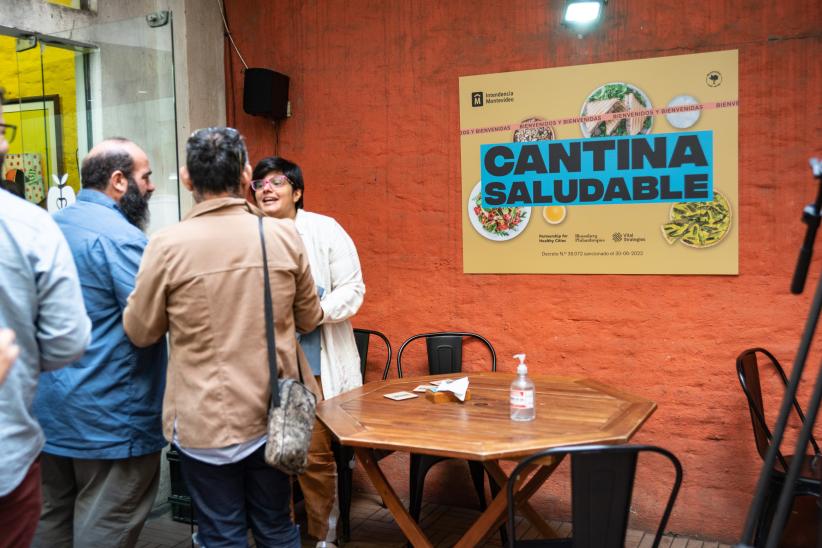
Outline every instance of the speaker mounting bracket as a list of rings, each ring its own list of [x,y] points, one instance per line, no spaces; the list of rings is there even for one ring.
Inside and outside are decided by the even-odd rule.
[[[160,27],[167,25],[170,19],[170,11],[166,10],[160,10],[146,15],[146,19],[147,23],[151,28],[155,28]]]

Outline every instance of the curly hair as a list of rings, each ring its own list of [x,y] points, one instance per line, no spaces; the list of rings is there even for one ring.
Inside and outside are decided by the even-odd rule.
[[[188,140],[186,147],[186,166],[195,190],[201,193],[216,194],[227,192],[237,193],[240,189],[240,183],[243,171],[248,160],[248,154],[243,138],[236,129],[227,127],[213,127],[196,130]]]

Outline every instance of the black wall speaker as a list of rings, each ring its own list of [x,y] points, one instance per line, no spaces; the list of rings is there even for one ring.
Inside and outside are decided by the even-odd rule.
[[[264,68],[247,68],[244,75],[243,109],[247,114],[265,117],[276,120],[285,119],[287,115],[289,76]]]

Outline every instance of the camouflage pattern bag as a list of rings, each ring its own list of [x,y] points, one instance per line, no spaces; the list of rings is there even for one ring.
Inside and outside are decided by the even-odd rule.
[[[273,396],[268,418],[268,437],[265,449],[265,459],[268,464],[288,474],[301,474],[305,471],[308,461],[308,451],[315,421],[316,397],[305,385],[295,379],[278,379],[278,402]]]
[[[288,474],[302,474],[306,469],[308,458],[308,451],[315,421],[316,397],[302,382],[302,373],[298,358],[298,370],[300,374],[300,381],[293,379],[278,379],[273,312],[262,218],[260,216],[258,225],[262,248],[264,280],[264,299],[268,361],[271,389],[271,403],[268,417],[267,440],[265,450],[265,459],[268,464]]]

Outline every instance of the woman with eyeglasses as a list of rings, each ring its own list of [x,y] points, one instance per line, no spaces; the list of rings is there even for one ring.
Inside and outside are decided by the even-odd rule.
[[[250,201],[258,206],[265,215],[282,219],[293,219],[307,251],[312,275],[316,284],[324,314],[323,323],[314,332],[301,335],[301,345],[326,399],[362,385],[360,362],[350,318],[358,311],[362,303],[365,289],[356,248],[348,234],[333,218],[303,210],[304,184],[301,168],[296,164],[281,157],[265,157],[254,168],[250,192]],[[318,545],[327,546],[336,541],[336,525],[339,513],[336,489],[336,469],[329,431],[318,421],[315,426],[309,457],[308,470],[298,478],[305,498],[309,535],[319,540]]]

